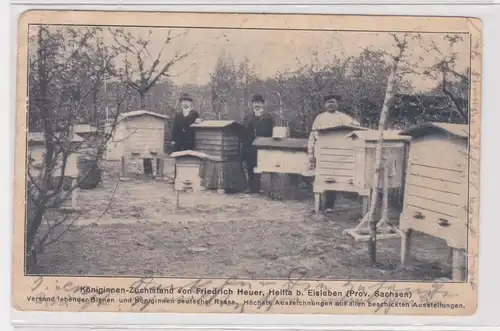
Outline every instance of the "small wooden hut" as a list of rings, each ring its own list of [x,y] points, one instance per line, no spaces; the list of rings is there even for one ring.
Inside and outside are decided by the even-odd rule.
[[[261,173],[267,176],[263,182],[264,193],[274,199],[283,200],[291,200],[300,199],[303,185],[302,176],[309,176],[310,172],[308,168],[307,139],[292,138],[264,137],[257,137],[253,144],[257,149],[257,166],[254,170],[255,173]]]
[[[410,247],[410,238],[413,230],[418,231],[445,240],[452,251],[453,275],[454,280],[465,280],[466,264],[465,251],[467,250],[468,224],[468,145],[469,134],[467,125],[440,123],[431,122],[415,126],[400,133],[412,137],[410,144],[408,166],[405,185],[404,206],[400,221],[400,229],[403,233],[401,260],[405,263]]]
[[[121,160],[122,164],[122,177],[128,177],[127,163],[135,159],[141,159],[152,166],[152,160],[156,160],[156,174],[163,178],[164,148],[165,122],[168,117],[163,115],[142,110],[124,113],[120,115],[117,120],[114,134],[111,140],[108,144],[106,155],[106,159],[111,160]]]
[[[224,120],[208,120],[190,125],[195,130],[195,150],[211,156],[203,162],[203,186],[209,189],[223,189],[227,191],[235,192],[244,190],[246,186],[246,181],[241,159],[240,137],[242,125],[234,121]]]

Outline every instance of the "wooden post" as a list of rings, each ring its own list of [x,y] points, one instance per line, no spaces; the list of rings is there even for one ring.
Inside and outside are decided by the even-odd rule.
[[[72,209],[76,210],[78,207],[78,201],[79,191],[80,189],[77,184],[77,180],[75,179],[72,180],[72,185],[73,189],[71,197],[71,203]]]
[[[383,168],[383,184],[382,191],[383,193],[382,202],[381,221],[380,219],[379,225],[385,224],[388,220],[388,191],[389,181],[388,176],[389,178],[389,172],[387,166]]]
[[[159,172],[159,176],[163,178],[165,177],[165,172],[164,168],[165,166],[165,162],[164,158],[160,158],[158,159],[159,161],[159,168],[158,166]]]
[[[314,193],[314,208],[315,216],[318,217],[320,216],[321,202],[322,198],[322,194],[320,193]]]
[[[363,196],[361,197],[362,201],[362,214],[363,216],[367,214],[369,210],[370,202],[370,195],[366,195],[368,196]]]
[[[452,265],[452,280],[455,281],[464,281],[466,278],[466,256],[465,251],[461,249],[453,248]]]
[[[127,160],[125,156],[122,156],[121,159],[121,177],[124,179],[128,178],[127,164]]]
[[[449,247],[448,246],[448,250],[447,254],[448,253],[447,261],[451,266],[453,263],[453,248]]]
[[[409,229],[407,230],[401,231],[402,235],[401,242],[401,262],[404,266],[405,265],[409,256],[410,249],[411,243],[412,231],[413,230]]]

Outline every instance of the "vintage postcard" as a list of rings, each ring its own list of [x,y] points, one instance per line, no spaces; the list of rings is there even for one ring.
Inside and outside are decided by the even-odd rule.
[[[461,17],[432,17],[84,11],[27,11],[18,20],[13,289],[13,310],[42,311],[315,314],[472,315],[476,312],[479,228],[479,175],[482,55],[482,27],[480,19]]]

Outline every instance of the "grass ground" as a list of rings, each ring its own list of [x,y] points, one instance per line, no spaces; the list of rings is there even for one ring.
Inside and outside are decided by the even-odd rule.
[[[378,241],[378,265],[370,265],[366,246],[342,235],[342,230],[354,227],[361,216],[361,204],[355,199],[340,199],[334,212],[322,220],[313,219],[311,213],[312,201],[274,201],[258,195],[236,194],[230,195],[207,191],[196,194],[186,193],[180,197],[181,208],[175,209],[176,195],[168,181],[135,179],[125,182],[118,181],[117,164],[106,164],[102,185],[95,189],[82,191],[81,205],[85,210],[76,223],[76,227],[47,249],[39,258],[38,273],[57,275],[99,275],[196,277],[287,278],[292,270],[299,269],[310,278],[390,280],[428,280],[446,276],[450,273],[445,242],[425,235],[414,235],[410,263],[404,267],[399,264],[400,239]]]

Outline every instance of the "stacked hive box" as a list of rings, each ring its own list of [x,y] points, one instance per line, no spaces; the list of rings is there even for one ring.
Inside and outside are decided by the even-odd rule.
[[[265,174],[267,178],[263,179],[263,183],[264,193],[274,199],[283,200],[300,199],[304,190],[304,182],[302,176],[310,176],[308,168],[307,143],[307,139],[287,138],[275,138],[259,137],[253,143],[257,150],[257,167],[254,172]]]
[[[363,199],[363,213],[366,213],[369,204],[370,192],[375,186],[373,182],[375,169],[375,159],[376,149],[379,139],[379,132],[375,130],[364,130],[362,131],[354,131],[347,135],[347,139],[352,142],[354,161],[353,184],[357,192]],[[387,189],[400,192],[404,185],[404,179],[409,138],[408,136],[401,135],[400,131],[392,130],[384,130],[383,134],[382,157],[382,166],[385,171],[388,171]],[[379,175],[379,182],[376,188],[380,190],[383,186],[384,174]]]
[[[241,160],[240,149],[240,137],[242,126],[235,121],[213,120],[208,120],[191,125],[195,132],[195,150],[210,156],[203,161],[202,174],[202,186],[211,189],[222,189],[233,192],[244,190],[246,185],[245,176]]]
[[[54,139],[54,145],[61,144],[65,152],[69,152],[64,169],[62,166],[63,161],[61,155],[55,159],[57,163],[53,170],[51,175],[52,179],[52,189],[60,190],[60,197],[63,199],[61,208],[77,208],[78,188],[77,182],[79,175],[77,161],[80,155],[80,148],[84,145],[84,141],[79,135],[74,135],[70,138],[65,138],[57,133],[58,138]],[[44,166],[44,156],[46,151],[44,134],[39,132],[28,132],[27,140],[28,144],[28,154],[27,156],[29,168],[28,169],[29,173],[28,180],[32,177],[36,181]],[[59,188],[59,183],[63,184]]]
[[[323,194],[328,191],[353,192],[357,192],[358,188],[354,185],[354,181],[355,157],[354,159],[353,141],[345,138],[348,134],[355,130],[368,130],[362,127],[351,125],[336,125],[338,126],[324,127],[319,130],[315,147],[316,167],[313,188],[315,204],[315,211],[317,212],[322,208],[323,202]]]
[[[175,152],[169,155],[175,159],[175,166],[176,170],[175,172],[174,187],[176,191],[184,191],[189,188],[193,191],[199,191],[205,189],[202,185],[202,170],[203,162],[211,158],[210,156],[198,151],[187,150],[185,151]]]
[[[403,233],[401,262],[405,263],[410,246],[410,240],[412,229],[445,240],[453,253],[453,279],[462,281],[465,277],[465,251],[467,249],[468,219],[468,134],[467,125],[440,123],[426,123],[411,128],[401,133],[412,137],[411,141],[406,179],[403,211],[400,220],[400,229]]]

